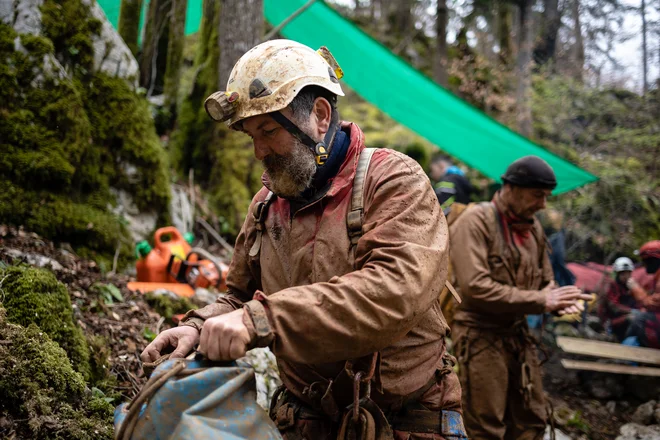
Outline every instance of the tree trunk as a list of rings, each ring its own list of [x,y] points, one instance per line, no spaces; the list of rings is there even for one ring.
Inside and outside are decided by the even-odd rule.
[[[559,0],[545,0],[542,18],[540,38],[534,50],[534,59],[537,65],[542,66],[554,59],[556,51],[556,44],[558,32],[561,24],[561,13],[559,9]]]
[[[518,41],[518,54],[516,66],[516,70],[518,81],[516,94],[517,108],[517,115],[518,129],[521,134],[529,138],[532,134],[531,97],[531,67],[532,59],[533,29],[532,0],[522,0],[519,2],[520,8],[519,20],[520,26],[520,31]]]
[[[446,34],[448,19],[448,12],[446,2],[446,0],[437,0],[436,34],[436,48],[434,56],[433,75],[436,82],[446,88],[448,84],[447,71],[447,49]]]
[[[579,0],[572,0],[572,13],[574,24],[574,38],[575,40],[573,48],[574,78],[581,83],[583,79],[583,72],[585,59],[584,42],[582,34],[580,15],[580,5]]]
[[[497,34],[500,49],[499,56],[501,63],[506,66],[510,66],[512,63],[513,45],[512,40],[512,7],[508,2],[502,1],[496,3],[498,17],[497,21],[498,27],[498,36]]]
[[[218,90],[224,90],[226,86],[231,70],[240,57],[259,42],[263,36],[263,0],[223,0],[221,8],[218,37],[218,43],[220,50],[220,55],[218,71]]]
[[[120,15],[118,25],[118,32],[133,54],[133,55],[137,57],[139,48],[138,47],[138,41],[139,25],[142,6],[142,0],[122,0],[120,10]]]
[[[183,55],[183,48],[185,36],[185,27],[187,4],[187,0],[172,0],[172,4],[169,25],[168,45],[164,83],[165,104],[172,112],[173,117],[175,116],[176,104],[179,87],[181,67]]]
[[[640,9],[642,20],[642,45],[643,79],[643,93],[645,96],[648,92],[648,57],[647,52],[648,48],[647,43],[647,32],[646,9],[646,4],[645,0],[641,0],[641,4]]]
[[[145,33],[142,50],[139,62],[140,66],[140,85],[148,90],[149,95],[161,93],[163,89],[164,77],[164,73],[166,69],[166,59],[168,43],[169,21],[170,8],[172,0],[151,0],[145,24]]]
[[[354,17],[358,17],[361,15],[362,11],[361,1],[359,0],[355,0],[354,3],[354,12],[353,10]]]
[[[383,15],[387,21],[388,32],[394,40],[394,46],[411,31],[414,26],[412,10],[415,2],[415,0],[389,0],[382,3],[382,8],[387,12]]]

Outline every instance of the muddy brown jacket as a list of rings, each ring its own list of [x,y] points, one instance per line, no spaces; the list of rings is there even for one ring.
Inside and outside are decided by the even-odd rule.
[[[471,205],[450,227],[452,267],[463,301],[455,316],[455,321],[474,327],[491,328],[508,328],[528,314],[543,313],[545,308],[545,293],[541,291],[554,278],[547,251],[547,242],[541,225],[535,218],[530,237],[524,247],[516,245],[512,240],[507,240],[505,236],[507,229],[493,202]]]
[[[189,313],[187,317],[204,319],[247,306],[257,330],[260,345],[269,344],[277,359],[281,377],[288,390],[304,401],[303,389],[320,378],[333,379],[342,371],[345,360],[361,357],[377,351],[381,353],[380,375],[385,397],[408,395],[428,383],[442,363],[445,336],[448,328],[439,307],[438,298],[446,279],[448,258],[446,222],[427,176],[414,160],[393,150],[381,149],[374,153],[364,186],[363,232],[353,253],[347,229],[347,217],[359,154],[364,148],[364,135],[355,124],[344,124],[342,129],[350,135],[350,144],[345,160],[324,196],[294,213],[290,212],[290,202],[278,197],[270,204],[259,255],[251,259],[250,251],[257,237],[256,223],[252,214],[248,215],[236,241],[234,255],[227,278],[228,295],[218,299],[217,303]],[[263,188],[252,200],[251,213],[255,204],[265,199],[269,189]],[[334,390],[351,397],[351,389]],[[195,325],[196,319],[187,319],[186,324]],[[460,395],[451,406],[459,407]]]

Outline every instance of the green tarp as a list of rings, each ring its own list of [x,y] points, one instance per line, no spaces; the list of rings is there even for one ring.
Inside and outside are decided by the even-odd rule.
[[[509,129],[439,86],[362,31],[323,2],[319,0],[285,26],[280,33],[284,36],[315,48],[325,45],[330,49],[345,73],[343,81],[361,96],[400,123],[406,126],[439,147],[446,152],[489,177],[497,181],[509,163],[518,158],[528,155],[536,155],[548,161],[557,174],[558,184],[555,194],[565,192],[597,180],[595,176],[564,160]],[[307,2],[306,0],[264,0],[265,18],[275,27]],[[186,33],[197,31],[201,16],[202,0],[189,0]],[[107,0],[98,2],[104,7],[118,8],[119,0]]]

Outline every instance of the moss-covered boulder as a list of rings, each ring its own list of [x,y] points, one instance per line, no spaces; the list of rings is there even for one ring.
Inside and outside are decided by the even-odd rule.
[[[3,420],[3,432],[10,438],[51,439],[112,439],[112,406],[101,397],[94,397],[86,389],[84,380],[81,374],[73,370],[65,352],[59,345],[51,340],[46,333],[33,324],[26,328],[8,322],[4,308],[0,308],[0,392],[0,416]]]
[[[81,0],[45,0],[41,8],[40,28],[38,34],[18,34],[11,25],[0,23],[0,108],[2,151],[0,160],[0,222],[24,226],[47,238],[69,242],[86,256],[111,258],[119,245],[121,261],[127,261],[132,255],[132,239],[126,229],[125,221],[116,214],[118,192],[130,195],[131,201],[140,212],[160,214],[161,223],[167,219],[169,199],[169,178],[166,154],[156,133],[149,105],[127,80],[95,70],[94,39],[103,31],[102,23],[91,15],[90,6]]]
[[[47,270],[21,266],[10,266],[0,272],[1,286],[4,293],[3,307],[7,310],[7,320],[25,327],[34,324],[51,339],[62,347],[68,356],[67,362],[87,380],[91,377],[88,346],[81,329],[74,324],[71,302],[66,286],[58,281],[52,273]]]

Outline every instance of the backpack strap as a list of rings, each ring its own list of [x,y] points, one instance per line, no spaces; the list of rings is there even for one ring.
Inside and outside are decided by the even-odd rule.
[[[347,224],[348,234],[351,241],[351,249],[354,250],[363,233],[362,227],[363,225],[364,199],[364,184],[371,160],[376,148],[365,148],[361,153],[359,158],[352,191],[351,206],[347,216]],[[463,301],[449,280],[446,280],[445,285],[459,304]]]
[[[351,203],[347,216],[347,225],[348,233],[351,243],[351,247],[353,250],[363,233],[362,229],[363,223],[364,201],[364,186],[368,169],[373,155],[377,149],[373,148],[365,148],[361,153],[358,162],[352,190]]]
[[[264,227],[268,212],[268,208],[270,204],[275,197],[273,192],[269,191],[265,199],[254,206],[253,212],[253,216],[255,220],[255,227],[257,231],[257,237],[250,250],[248,255],[252,258],[255,258],[259,254],[261,246]]]

